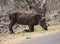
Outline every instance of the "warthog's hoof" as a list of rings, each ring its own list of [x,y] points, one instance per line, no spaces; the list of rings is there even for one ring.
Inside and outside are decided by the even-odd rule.
[[[49,29],[45,29],[43,30],[47,30]]]
[[[10,34],[16,34],[14,32],[10,32]]]
[[[26,32],[33,32],[35,31],[25,30],[23,31]]]

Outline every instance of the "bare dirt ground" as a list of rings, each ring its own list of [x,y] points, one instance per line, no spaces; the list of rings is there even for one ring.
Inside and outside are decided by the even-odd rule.
[[[55,33],[59,31],[60,31],[60,25],[55,25],[57,26],[49,26],[49,30],[47,31],[40,30],[39,32],[39,29],[34,32],[30,33],[26,33],[16,34],[9,35],[11,34],[8,35],[5,35],[0,37],[0,44],[16,44],[21,42],[27,39],[30,39],[35,38],[41,36],[46,36],[46,35]]]

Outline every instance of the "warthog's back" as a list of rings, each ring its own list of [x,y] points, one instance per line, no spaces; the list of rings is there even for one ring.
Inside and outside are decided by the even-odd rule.
[[[37,23],[36,18],[35,20],[35,15],[38,15],[34,13],[17,13],[16,16],[17,23],[22,24],[33,24]]]

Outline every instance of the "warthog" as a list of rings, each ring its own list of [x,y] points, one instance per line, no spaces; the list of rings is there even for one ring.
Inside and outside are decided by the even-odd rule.
[[[16,22],[17,23],[23,25],[28,25],[29,27],[28,33],[29,32],[33,32],[34,30],[34,26],[39,24],[45,29],[43,30],[48,30],[46,25],[46,21],[45,17],[40,16],[42,15],[31,13],[26,13],[14,12],[16,13],[9,14],[10,22],[9,28],[10,32],[10,33],[14,33],[13,29],[12,28]],[[26,29],[26,31],[27,31],[27,30]]]
[[[33,12],[29,13],[25,13],[17,12],[10,14],[9,15],[10,21],[11,19],[9,27],[10,33],[14,33],[13,29],[12,28],[16,22],[17,23],[23,25],[28,25],[29,26],[29,30],[25,30],[25,31],[32,32],[34,31],[34,26],[39,24],[45,29],[43,30],[48,30],[46,23],[45,15],[46,11],[45,5],[46,1],[47,0],[43,0],[41,6],[37,7],[36,5],[34,6],[31,4],[34,3],[28,0],[25,1],[28,3],[29,7],[34,9],[36,13]],[[33,1],[34,1],[35,0],[33,0]],[[36,14],[37,13],[39,14]]]

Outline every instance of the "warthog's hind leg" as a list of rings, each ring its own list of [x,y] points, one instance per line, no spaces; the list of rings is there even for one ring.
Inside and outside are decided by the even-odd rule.
[[[9,27],[10,34],[13,34],[14,32],[12,28],[14,26],[15,22],[16,21],[11,20]]]

